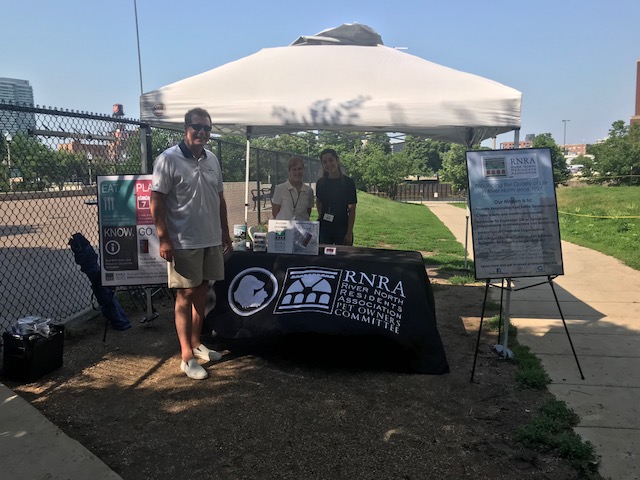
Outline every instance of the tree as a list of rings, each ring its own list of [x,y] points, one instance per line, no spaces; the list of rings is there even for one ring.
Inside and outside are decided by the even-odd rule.
[[[329,131],[320,131],[318,135],[318,146],[319,150],[326,148],[334,148],[341,158],[347,153],[355,153],[362,147],[361,134]]]
[[[550,133],[545,133],[536,135],[532,143],[532,148],[550,148],[550,153],[554,179],[556,185],[567,181],[570,174],[564,155],[560,147],[558,146]]]
[[[405,140],[405,146],[403,152],[412,160],[413,166],[411,174],[430,177],[442,169],[443,154],[451,148],[451,143],[428,139],[422,139],[415,137],[407,136]]]
[[[364,143],[365,146],[374,145],[378,146],[384,154],[390,154],[392,150],[390,141],[389,136],[383,133],[373,133],[367,135]]]
[[[613,123],[607,139],[602,143],[589,146],[589,152],[595,156],[593,164],[594,177],[595,181],[606,182],[611,185],[627,184],[632,185],[640,185],[640,137],[640,125],[636,124],[629,126],[620,120]]]
[[[402,152],[394,154],[386,153],[381,145],[377,144],[367,144],[361,153],[363,170],[363,180],[367,187],[375,187],[380,191],[385,192],[390,199],[395,199],[397,192],[397,187],[409,173],[411,164],[411,160]]]
[[[588,177],[592,175],[593,169],[593,162],[591,156],[579,155],[572,160],[570,169],[571,173],[575,174],[579,172],[581,177]],[[574,170],[575,166],[580,166],[578,170]]]
[[[369,188],[364,178],[366,167],[365,169],[366,160],[365,156],[360,152],[355,153],[353,152],[348,152],[340,155],[340,161],[346,170],[346,174],[353,179],[357,189],[365,191]]]
[[[51,184],[58,183],[59,179],[59,168],[57,168],[55,160],[55,153],[44,145],[36,138],[27,135],[17,134],[13,139],[11,146],[11,162],[14,175],[21,175],[22,181],[14,185],[17,190],[42,190]]]
[[[234,135],[224,135],[220,137],[221,147],[220,161],[223,174],[224,180],[230,182],[240,182],[245,180],[246,137]]]
[[[443,154],[442,169],[441,180],[451,183],[453,192],[456,193],[466,190],[468,185],[468,178],[466,164],[466,155],[467,147],[457,144],[452,144],[450,149]]]
[[[306,156],[309,148],[309,144],[306,137],[296,134],[285,134],[272,137],[259,137],[252,140],[252,146],[259,148],[281,152],[284,152]]]

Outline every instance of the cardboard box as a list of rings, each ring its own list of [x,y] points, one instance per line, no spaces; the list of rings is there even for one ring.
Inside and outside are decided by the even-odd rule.
[[[18,336],[13,335],[8,332],[3,332],[3,374],[8,378],[18,381],[34,381],[46,374],[62,366],[63,362],[64,325],[50,325],[51,333],[47,338],[37,334],[33,334]]]

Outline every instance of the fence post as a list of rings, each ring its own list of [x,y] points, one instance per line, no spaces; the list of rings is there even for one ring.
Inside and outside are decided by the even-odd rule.
[[[140,134],[141,168],[141,173],[149,173],[150,168],[149,168],[152,163],[151,140],[151,134],[149,125],[143,124],[140,128]]]

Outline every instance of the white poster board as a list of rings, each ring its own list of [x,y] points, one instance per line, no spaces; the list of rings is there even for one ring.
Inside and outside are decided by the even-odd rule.
[[[159,254],[159,242],[150,209],[151,181],[152,174],[140,174],[136,175],[120,175],[98,176],[97,183],[101,276],[103,286],[121,286],[163,284],[167,284],[167,263]]]
[[[319,222],[315,221],[275,220],[269,220],[267,240],[267,251],[270,253],[281,253],[296,254],[317,255],[319,247]]]
[[[563,275],[563,268],[557,206],[550,149],[483,150],[466,152],[466,158],[469,187],[469,204],[472,232],[475,269],[475,278],[481,279]]]

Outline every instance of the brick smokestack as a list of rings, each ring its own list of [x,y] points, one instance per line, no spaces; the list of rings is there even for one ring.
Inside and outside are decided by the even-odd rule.
[[[640,60],[638,60],[637,63],[636,91],[635,114],[631,119],[631,123],[640,123]]]

